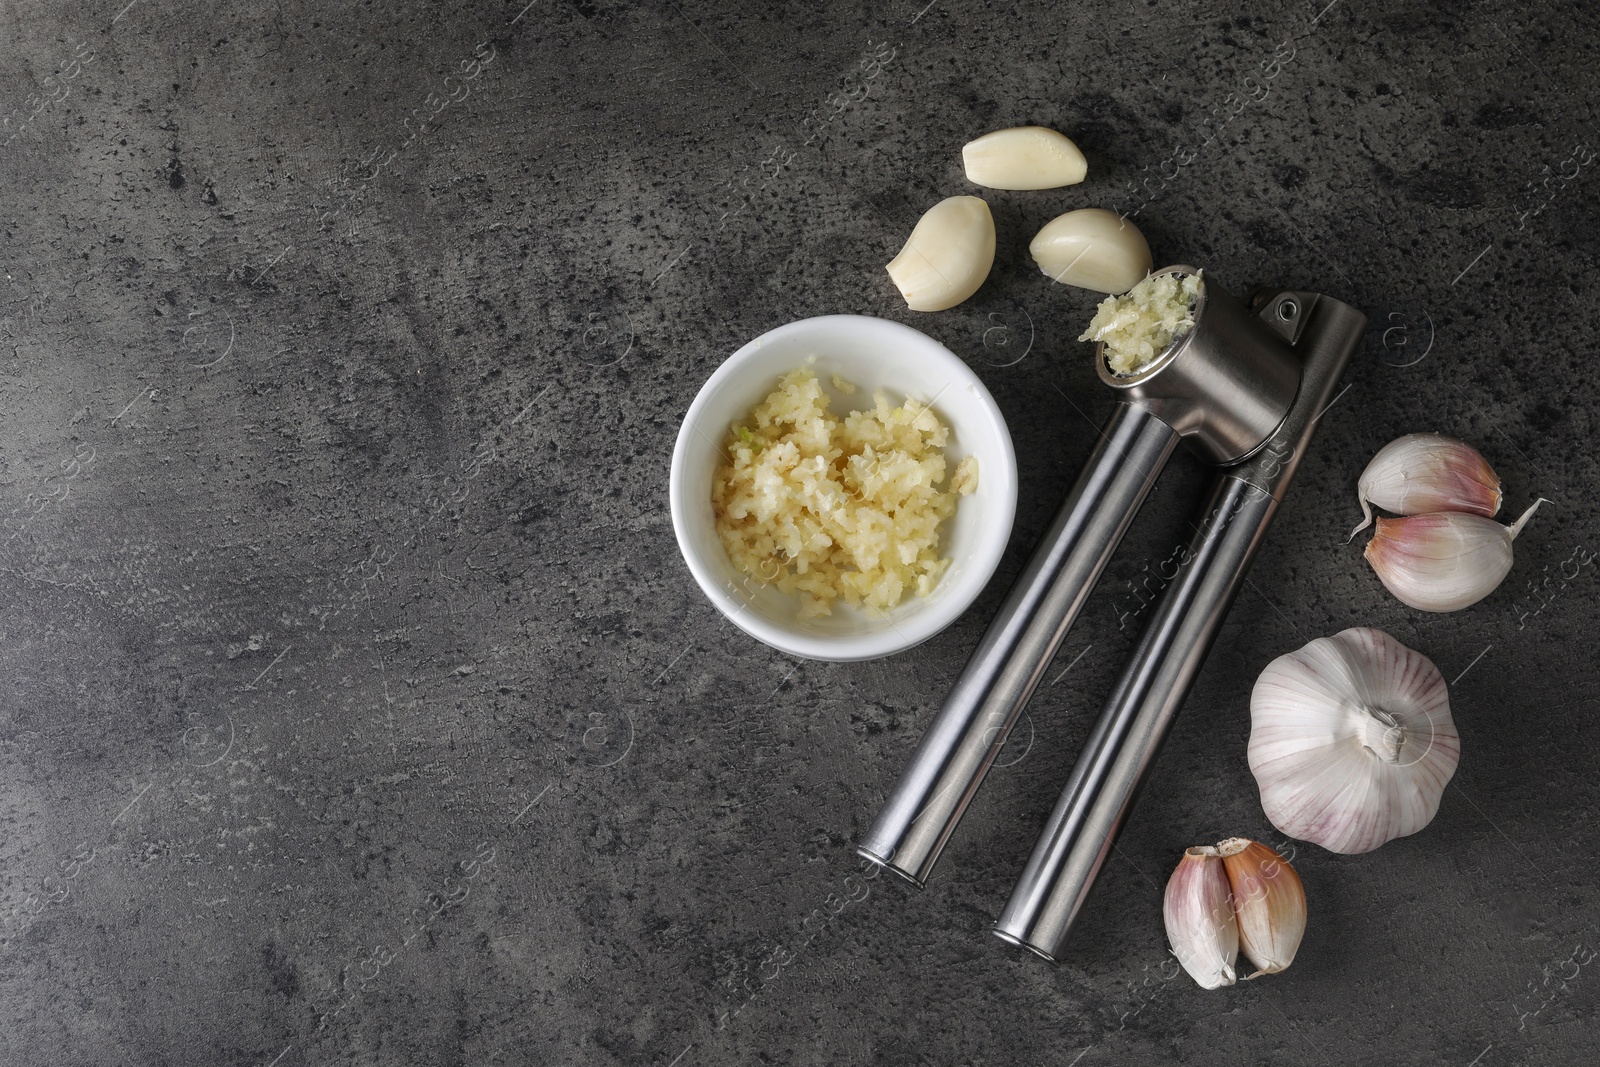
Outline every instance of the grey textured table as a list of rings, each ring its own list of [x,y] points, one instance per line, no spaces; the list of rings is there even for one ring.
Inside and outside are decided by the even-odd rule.
[[[778,4],[249,4],[5,4],[0,522],[0,1064],[1100,1064],[1121,1062],[1499,1065],[1590,1062],[1595,1044],[1597,907],[1596,429],[1597,31],[1581,5],[1397,3]],[[1080,205],[1134,212],[1161,261],[1200,263],[1238,292],[1257,282],[1321,289],[1367,310],[1371,333],[1059,968],[1013,950],[987,933],[1137,628],[1135,588],[1175,543],[1209,476],[1187,459],[1170,468],[926,891],[861,876],[852,849],[1088,450],[1108,403],[1075,336],[1094,302],[1037,274],[1024,246],[1045,220]],[[666,507],[666,467],[680,416],[711,369],[745,340],[784,321],[833,311],[911,321],[969,361],[997,396],[1020,452],[1021,500],[1007,561],[973,611],[927,646],[883,662],[796,663],[753,642],[713,612],[678,557]],[[1296,849],[1312,912],[1300,958],[1286,974],[1211,993],[1172,973],[1160,919],[1160,887],[1183,847],[1237,833],[1274,841],[1244,760],[1251,681],[1275,655],[1350,625],[1376,625],[1431,656],[1449,679],[1465,757],[1433,826],[1363,857]],[[1343,535],[1355,521],[1354,478],[1376,446],[1423,428],[1473,440],[1505,477],[1509,512],[1547,496],[1500,591],[1461,614],[1427,617],[1390,599]],[[1092,176],[1071,190],[989,194],[1001,235],[996,272],[975,300],[938,316],[907,313],[881,270],[923,209],[966,186],[958,147],[980,131],[1028,122],[1060,127],[1085,147]]]

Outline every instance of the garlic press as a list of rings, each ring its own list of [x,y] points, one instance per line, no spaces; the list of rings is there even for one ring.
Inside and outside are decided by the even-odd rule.
[[[1205,272],[1193,311],[1194,325],[1139,371],[1125,377],[1110,370],[1102,344],[1095,354],[1100,379],[1118,398],[1084,469],[921,741],[868,833],[857,843],[859,855],[922,886],[1130,524],[1181,439],[1220,470],[1169,581],[1070,775],[993,933],[1055,961],[1266,534],[1367,322],[1361,311],[1321,293],[1259,288],[1245,302],[1231,296]],[[1181,264],[1156,273],[1201,274]]]

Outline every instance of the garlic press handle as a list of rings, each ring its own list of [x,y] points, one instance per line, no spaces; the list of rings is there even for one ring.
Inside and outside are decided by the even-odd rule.
[[[1055,961],[1092,886],[1227,613],[1321,417],[1334,398],[1334,390],[1363,333],[1366,317],[1344,303],[1312,293],[1268,293],[1252,303],[1260,315],[1294,323],[1292,343],[1305,354],[1301,385],[1289,413],[1265,445],[1244,462],[1226,469],[1219,477],[1174,579],[1164,592],[1135,651],[1110,695],[995,929],[996,935]]]
[[[1225,474],[1218,479],[1196,533],[1180,556],[1181,570],[1166,591],[1103,710],[995,928],[996,935],[1054,961],[1142,785],[1242,582],[1249,564],[1277,507],[1276,499],[1249,483]]]
[[[872,826],[858,844],[858,854],[921,886],[928,875],[1129,525],[1175,447],[1180,434],[1142,405],[1122,402],[1116,405],[1086,466],[926,733]]]

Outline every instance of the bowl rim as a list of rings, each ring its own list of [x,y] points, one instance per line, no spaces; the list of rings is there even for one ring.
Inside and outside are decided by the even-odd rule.
[[[702,385],[682,419],[673,452],[669,478],[669,504],[678,551],[704,594],[724,617],[755,639],[784,653],[812,661],[847,662],[881,658],[913,648],[941,632],[967,611],[991,580],[1007,548],[1015,518],[1018,478],[1014,445],[1005,418],[989,390],[971,368],[938,340],[907,324],[869,315],[829,314],[785,322],[752,339],[722,361]],[[839,326],[895,333],[924,351],[928,360],[955,385],[971,389],[1001,449],[1000,495],[985,509],[972,562],[937,606],[866,634],[845,636],[801,633],[765,618],[727,590],[714,575],[688,531],[690,507],[683,488],[689,452],[704,412],[721,389],[734,380],[755,354],[790,335]],[[994,477],[987,469],[996,457],[986,457],[983,476]]]

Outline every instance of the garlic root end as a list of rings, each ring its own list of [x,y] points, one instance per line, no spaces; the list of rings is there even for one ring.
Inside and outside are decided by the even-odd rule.
[[[1551,502],[1547,498],[1539,497],[1522,514],[1510,528],[1509,536],[1513,541],[1518,535],[1524,526],[1537,510],[1542,503]]]
[[[1349,545],[1358,533],[1372,525],[1373,521],[1373,516],[1369,503],[1363,498],[1361,502],[1364,517],[1363,521],[1350,532],[1344,544]]]

